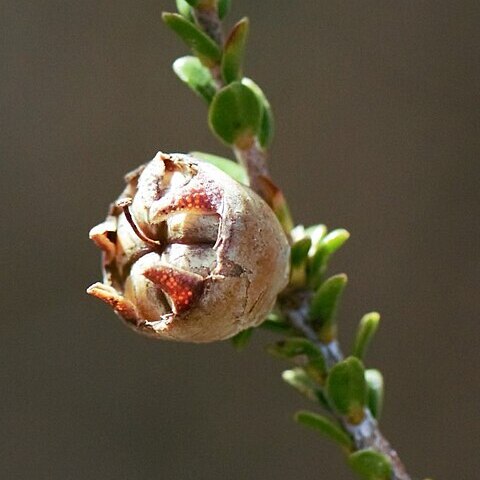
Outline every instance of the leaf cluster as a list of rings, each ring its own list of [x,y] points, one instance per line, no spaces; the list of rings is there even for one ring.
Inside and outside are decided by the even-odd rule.
[[[263,327],[283,335],[283,339],[268,347],[269,353],[290,363],[291,367],[283,372],[283,380],[308,399],[316,403],[326,411],[327,415],[322,415],[316,412],[300,411],[294,416],[298,422],[318,432],[341,447],[347,456],[349,466],[362,478],[370,480],[391,478],[391,463],[383,454],[369,449],[357,450],[348,428],[358,426],[371,414],[378,421],[383,403],[383,378],[379,370],[365,368],[363,362],[369,346],[379,325],[380,315],[376,312],[367,313],[360,320],[350,356],[328,365],[327,349],[336,343],[337,316],[341,298],[347,283],[347,277],[343,274],[327,276],[328,264],[334,253],[344,245],[349,236],[346,230],[340,229],[329,231],[323,224],[306,228],[300,225],[292,231],[291,268],[290,288],[302,292],[312,292],[307,303],[309,324],[316,333],[316,340],[304,337],[290,325],[281,306],[264,322]]]
[[[290,326],[281,308],[271,314],[262,327],[283,335],[285,338],[268,347],[268,352],[274,356],[288,361],[293,367],[284,371],[282,377],[284,381],[304,396],[322,407],[328,415],[322,415],[316,412],[300,411],[294,416],[298,422],[318,432],[341,447],[347,455],[349,466],[362,478],[370,480],[381,480],[390,478],[391,466],[388,459],[380,453],[369,449],[357,450],[347,427],[360,425],[369,413],[378,421],[383,405],[383,378],[379,370],[365,368],[363,362],[368,348],[378,328],[380,316],[377,312],[366,313],[360,320],[350,356],[329,366],[326,356],[327,347],[336,342],[337,316],[341,298],[347,283],[347,276],[343,274],[327,276],[328,265],[334,253],[341,248],[350,236],[345,229],[328,230],[324,224],[306,228],[298,225],[292,232],[290,289],[313,292],[308,302],[308,320],[318,337],[318,341],[306,338]],[[245,347],[242,337],[233,339],[235,344]],[[248,339],[253,334],[249,330]]]
[[[229,146],[244,146],[256,141],[262,149],[266,149],[273,139],[274,123],[272,110],[269,102],[261,88],[252,80],[243,75],[244,61],[249,29],[249,18],[243,18],[234,25],[224,41],[220,43],[209,35],[197,20],[198,14],[207,9],[214,9],[214,14],[221,18],[227,14],[231,1],[176,0],[178,13],[163,13],[163,19],[166,25],[171,28],[190,49],[193,55],[185,56],[176,60],[173,65],[174,72],[187,86],[206,101],[209,107],[208,121],[211,129],[219,139]]]

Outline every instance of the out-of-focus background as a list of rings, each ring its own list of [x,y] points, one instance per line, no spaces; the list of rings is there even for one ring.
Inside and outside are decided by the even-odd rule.
[[[0,2],[1,42],[1,217],[0,478],[5,479],[93,480],[210,479],[352,479],[336,447],[291,421],[294,410],[311,406],[280,381],[281,363],[263,354],[264,345],[273,338],[261,331],[247,350],[237,354],[228,342],[201,346],[155,342],[130,333],[107,307],[84,293],[86,286],[100,278],[99,254],[87,237],[89,228],[103,219],[108,204],[121,191],[123,174],[151,158],[157,152],[200,150],[228,154],[207,131],[205,106],[175,78],[169,65],[187,50],[160,21],[161,10],[174,10],[174,0],[61,1],[53,0],[4,0]],[[340,318],[342,343],[348,347],[361,314],[374,309],[382,312],[383,322],[366,364],[383,370],[388,388],[382,427],[415,478],[472,479],[479,475],[479,406],[478,349],[479,210],[480,4],[476,1],[321,1],[235,0],[228,24],[246,14],[253,21],[245,71],[266,90],[276,113],[277,133],[269,164],[276,180],[284,188],[298,223],[320,223],[349,229],[353,236],[332,265],[332,272],[347,271],[350,279]]]

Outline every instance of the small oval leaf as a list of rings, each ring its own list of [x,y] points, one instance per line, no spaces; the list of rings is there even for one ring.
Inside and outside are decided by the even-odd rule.
[[[255,94],[247,87],[239,82],[234,82],[217,92],[211,104],[209,112],[209,124],[213,132],[228,145],[237,144],[257,135],[260,126],[261,116],[261,106]]]
[[[384,382],[383,377],[380,371],[375,369],[369,369],[365,371],[365,378],[368,386],[367,403],[369,409],[374,417],[378,420],[380,417],[383,409],[384,393]]]
[[[339,413],[348,417],[348,421],[353,424],[357,424],[361,422],[364,416],[364,408],[366,404],[367,394],[367,388],[363,364],[355,357],[349,357],[333,366],[328,376],[326,386],[328,396],[332,404]]]
[[[353,351],[353,355],[362,360],[369,345],[372,339],[378,328],[379,323],[380,319],[380,315],[376,312],[372,312],[364,315],[361,320],[359,325],[354,344]]]
[[[319,285],[326,270],[331,256],[347,241],[350,236],[349,232],[343,229],[336,229],[324,236],[316,247],[310,262],[309,269],[309,273],[311,284],[315,289]]]
[[[191,48],[204,64],[213,65],[220,63],[222,53],[220,47],[194,24],[185,18],[181,14],[164,12],[162,16],[164,22],[168,26]]]
[[[284,381],[295,389],[300,393],[309,399],[313,401],[321,401],[322,394],[320,389],[316,386],[312,379],[305,373],[303,369],[299,368],[293,368],[295,369],[286,370],[282,373],[282,377]]]
[[[306,264],[308,257],[308,253],[311,246],[311,239],[308,237],[304,237],[292,244],[291,249],[291,259],[290,280],[290,284],[296,287],[300,287],[304,285],[306,281]]]
[[[259,86],[249,78],[243,78],[242,83],[250,88],[257,96],[263,108],[260,129],[258,136],[261,147],[268,148],[272,141],[274,134],[274,119],[271,106],[266,96]]]
[[[318,288],[313,297],[311,302],[309,314],[311,319],[316,326],[317,330],[326,332],[329,331],[331,332],[336,320],[336,315],[342,294],[347,283],[347,276],[344,274],[339,274],[329,278]],[[324,341],[330,341],[333,339],[325,338]]]
[[[177,76],[190,88],[196,93],[205,99],[209,103],[210,103],[216,91],[215,85],[209,69],[202,64],[198,58],[191,56],[186,56],[177,59],[173,64],[173,69]]]
[[[321,242],[324,247],[329,255],[333,254],[336,251],[347,241],[350,236],[349,232],[344,229],[337,229],[330,232],[323,238]]]
[[[223,19],[228,13],[230,9],[231,4],[231,0],[218,0],[218,14],[220,19]]]
[[[323,416],[307,411],[300,411],[295,414],[295,420],[299,423],[315,430],[319,432],[327,438],[335,443],[348,450],[353,449],[353,443],[349,436],[330,420]]]
[[[223,78],[227,84],[242,78],[242,67],[245,50],[246,41],[248,36],[249,28],[249,22],[248,18],[243,18],[234,26],[225,43],[221,66]]]
[[[384,455],[371,449],[364,449],[351,454],[348,459],[348,463],[352,470],[360,476],[364,480],[391,480],[392,476],[392,467],[388,458]]]
[[[297,267],[303,265],[307,258],[311,245],[311,239],[308,237],[304,237],[293,244],[291,248],[291,262],[292,266]]]
[[[191,21],[193,20],[192,13],[192,8],[190,4],[185,0],[176,0],[177,11],[184,17],[189,20]]]

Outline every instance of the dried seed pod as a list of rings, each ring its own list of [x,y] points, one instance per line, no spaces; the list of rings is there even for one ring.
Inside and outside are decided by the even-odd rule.
[[[289,265],[289,246],[281,227],[269,206],[257,195],[215,167],[187,155],[158,153],[153,160],[126,176],[126,188],[120,197],[111,207],[107,220],[91,230],[90,237],[103,251],[103,283],[95,283],[86,291],[106,302],[135,330],[155,337],[181,341],[206,342],[225,339],[246,328],[260,324],[272,307],[279,292],[287,285]]]

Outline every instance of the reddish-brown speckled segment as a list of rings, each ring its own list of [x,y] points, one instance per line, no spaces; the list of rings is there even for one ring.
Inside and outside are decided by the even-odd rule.
[[[158,223],[165,220],[170,214],[185,211],[190,211],[199,214],[203,213],[208,214],[217,213],[221,213],[224,195],[224,190],[201,171],[197,171],[186,184],[178,188],[171,189],[167,191],[158,199],[151,203],[149,214],[150,221],[154,223]],[[181,172],[181,168],[177,171]]]
[[[114,310],[127,322],[135,324],[137,323],[137,313],[133,304],[117,292],[113,287],[98,282],[87,288],[87,293],[96,297],[108,304]]]
[[[164,218],[170,214],[181,211],[186,210],[198,213],[204,213],[208,214],[215,213],[219,213],[218,209],[221,202],[221,195],[219,189],[211,189],[208,193],[204,188],[199,187],[195,188],[185,188],[174,194],[167,195],[162,199],[161,204],[156,206],[155,210],[152,216],[157,221]]]
[[[169,266],[158,266],[146,270],[143,274],[146,278],[153,282],[164,293],[170,297],[173,305],[172,309],[174,313],[180,313],[189,309],[200,297],[203,291],[204,279],[199,275]]]

